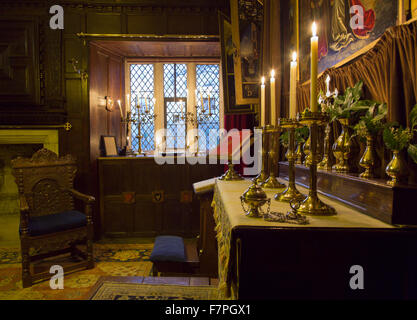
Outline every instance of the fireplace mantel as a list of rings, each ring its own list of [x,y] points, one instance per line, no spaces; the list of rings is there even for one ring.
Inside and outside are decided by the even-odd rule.
[[[22,128],[16,129],[0,129],[0,144],[43,144],[44,148],[46,148],[58,154],[59,154],[59,148],[58,129],[40,129],[28,128],[26,129]]]

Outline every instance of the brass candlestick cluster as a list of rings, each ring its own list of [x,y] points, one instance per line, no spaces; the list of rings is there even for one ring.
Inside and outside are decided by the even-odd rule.
[[[288,150],[286,155],[289,163],[289,179],[287,188],[283,191],[278,193],[273,197],[277,201],[290,203],[293,211],[282,220],[273,219],[268,221],[288,222],[292,219],[301,220],[301,215],[326,216],[336,215],[336,210],[319,199],[317,189],[317,168],[320,157],[318,150],[318,135],[319,127],[327,123],[328,119],[326,114],[319,112],[305,112],[296,119],[279,119],[278,126],[268,126],[263,129],[262,167],[261,172],[253,181],[253,183],[241,197],[242,206],[245,210],[245,214],[250,217],[258,217],[262,216],[271,218],[271,214],[269,214],[269,200],[262,188],[269,189],[275,189],[284,188],[286,185],[279,183],[275,175],[276,164],[278,164],[277,153],[280,128],[288,130],[289,136]],[[307,163],[310,168],[310,183],[308,196],[305,195],[298,191],[295,182],[295,165],[297,158],[295,143],[295,130],[302,126],[308,126],[310,131]],[[267,178],[266,160],[268,154],[269,156],[269,177]],[[268,214],[261,209],[268,203]],[[266,151],[266,146],[269,146],[269,152]]]
[[[149,110],[148,107],[144,112],[140,112],[140,105],[137,106],[138,112],[134,113],[128,111],[126,116],[125,118],[121,118],[121,122],[125,124],[126,124],[126,129],[127,133],[128,133],[130,129],[129,127],[131,123],[137,124],[138,128],[138,133],[136,137],[138,138],[138,148],[137,153],[139,154],[143,154],[141,139],[142,138],[141,129],[142,125],[147,124],[153,122],[157,116],[156,114],[152,114]]]

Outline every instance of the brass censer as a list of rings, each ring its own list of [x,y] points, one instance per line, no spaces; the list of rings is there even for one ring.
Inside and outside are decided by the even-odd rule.
[[[256,218],[260,218],[269,213],[270,207],[270,203],[271,199],[267,197],[266,193],[264,192],[262,188],[255,183],[253,183],[243,194],[240,198],[241,200],[241,204],[246,216]],[[262,211],[262,207],[266,205],[267,207],[266,212]]]

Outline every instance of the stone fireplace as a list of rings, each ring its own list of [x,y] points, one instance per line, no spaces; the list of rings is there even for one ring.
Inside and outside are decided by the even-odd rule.
[[[58,140],[58,130],[54,129],[50,129],[46,130],[42,129],[0,129],[0,215],[11,215],[19,213],[18,196],[18,191],[17,186],[14,181],[14,177],[11,173],[11,160],[19,156],[30,157],[38,150],[44,147],[58,154],[59,147]]]

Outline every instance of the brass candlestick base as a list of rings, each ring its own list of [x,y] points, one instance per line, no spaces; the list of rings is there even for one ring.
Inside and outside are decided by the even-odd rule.
[[[289,143],[287,155],[287,158],[289,162],[289,179],[288,186],[286,190],[280,193],[276,194],[274,198],[278,201],[291,203],[293,201],[300,202],[304,200],[306,196],[300,193],[297,189],[295,183],[295,163],[296,157],[295,150],[295,128],[300,125],[294,120],[288,119],[279,119],[279,123],[282,128],[288,129],[289,133]]]
[[[299,120],[301,124],[309,125],[310,129],[311,146],[310,153],[311,151],[310,171],[310,185],[309,194],[307,198],[301,203],[299,208],[297,209],[297,213],[302,214],[309,215],[322,216],[326,216],[337,215],[336,211],[333,207],[329,206],[323,202],[318,198],[317,191],[317,174],[318,152],[317,148],[318,138],[318,126],[322,124],[326,121],[326,116],[318,111],[313,113],[309,112],[308,114],[302,116]]]
[[[260,185],[263,187],[269,189],[278,189],[285,188],[285,185],[280,183],[277,179],[275,175],[276,169],[278,162],[277,155],[278,157],[277,148],[278,150],[279,131],[276,127],[272,125],[268,125],[266,131],[269,135],[270,139],[269,140],[270,151],[269,152],[269,178],[265,182]]]
[[[261,154],[262,160],[262,166],[260,174],[253,179],[254,183],[258,184],[259,185],[263,184],[268,178],[268,176],[266,172],[267,158],[268,154],[266,148],[268,139],[267,141],[266,127],[260,127],[256,128],[262,130],[262,150]]]
[[[234,169],[234,164],[229,161],[228,164],[228,170],[219,178],[217,179],[224,181],[234,181],[243,180],[243,176],[242,178]]]

